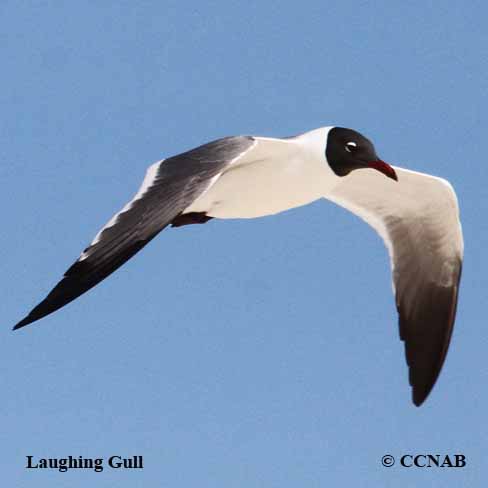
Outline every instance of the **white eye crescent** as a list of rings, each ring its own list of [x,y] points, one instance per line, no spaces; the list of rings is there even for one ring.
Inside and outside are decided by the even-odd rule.
[[[346,143],[345,147],[346,151],[351,152],[352,152],[353,147],[354,149],[358,146],[357,145],[356,143],[351,141],[351,142]]]

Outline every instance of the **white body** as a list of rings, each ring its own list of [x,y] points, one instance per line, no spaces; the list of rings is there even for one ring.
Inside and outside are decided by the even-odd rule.
[[[279,139],[256,137],[253,147],[237,158],[220,175],[216,176],[207,191],[188,207],[184,213],[203,212],[210,216],[220,218],[254,218],[277,213],[310,203],[325,196],[340,182],[340,178],[335,175],[326,160],[325,153],[325,144],[330,127],[323,127],[289,139]]]

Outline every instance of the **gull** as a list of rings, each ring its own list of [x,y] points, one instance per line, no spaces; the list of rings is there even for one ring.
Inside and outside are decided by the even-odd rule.
[[[463,240],[456,195],[450,184],[444,179],[390,165],[379,158],[371,141],[358,131],[329,125],[293,137],[277,138],[254,136],[234,136],[222,138],[175,156],[157,162],[148,168],[141,186],[130,202],[110,219],[50,293],[28,315],[15,325],[14,329],[19,329],[56,311],[99,283],[122,265],[165,228],[205,223],[211,219],[250,219],[274,214],[324,198],[354,213],[376,230],[388,249],[392,271],[393,288],[398,312],[400,337],[404,342],[413,402],[417,407],[423,403],[434,386],[446,357],[454,324],[463,254]]]

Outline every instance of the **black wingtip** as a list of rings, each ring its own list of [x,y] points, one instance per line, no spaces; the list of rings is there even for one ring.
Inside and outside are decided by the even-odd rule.
[[[423,403],[425,400],[425,398],[418,398],[414,397],[413,399],[413,403],[416,407],[420,407]]]
[[[413,388],[412,400],[415,406],[418,407],[422,406],[430,394],[433,388],[435,381],[435,380],[431,382],[430,386],[423,389]]]
[[[17,330],[31,323],[37,319],[33,319],[29,316],[27,316],[16,324],[12,329],[13,330]]]
[[[53,292],[45,299],[30,311],[28,315],[16,324],[13,328],[13,330],[17,330],[45,317],[56,310],[62,306],[66,302],[58,302],[62,304],[59,304],[52,301]],[[55,291],[56,287],[52,290]]]

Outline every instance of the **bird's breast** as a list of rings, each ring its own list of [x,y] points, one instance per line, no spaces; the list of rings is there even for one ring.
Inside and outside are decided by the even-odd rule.
[[[252,218],[274,214],[310,203],[322,197],[331,183],[326,170],[317,162],[305,160],[299,157],[295,157],[284,160],[277,158],[273,159],[257,160],[247,164],[242,164],[231,167],[216,179],[209,189],[184,212],[200,211],[217,218]],[[323,165],[327,164],[324,160]]]

